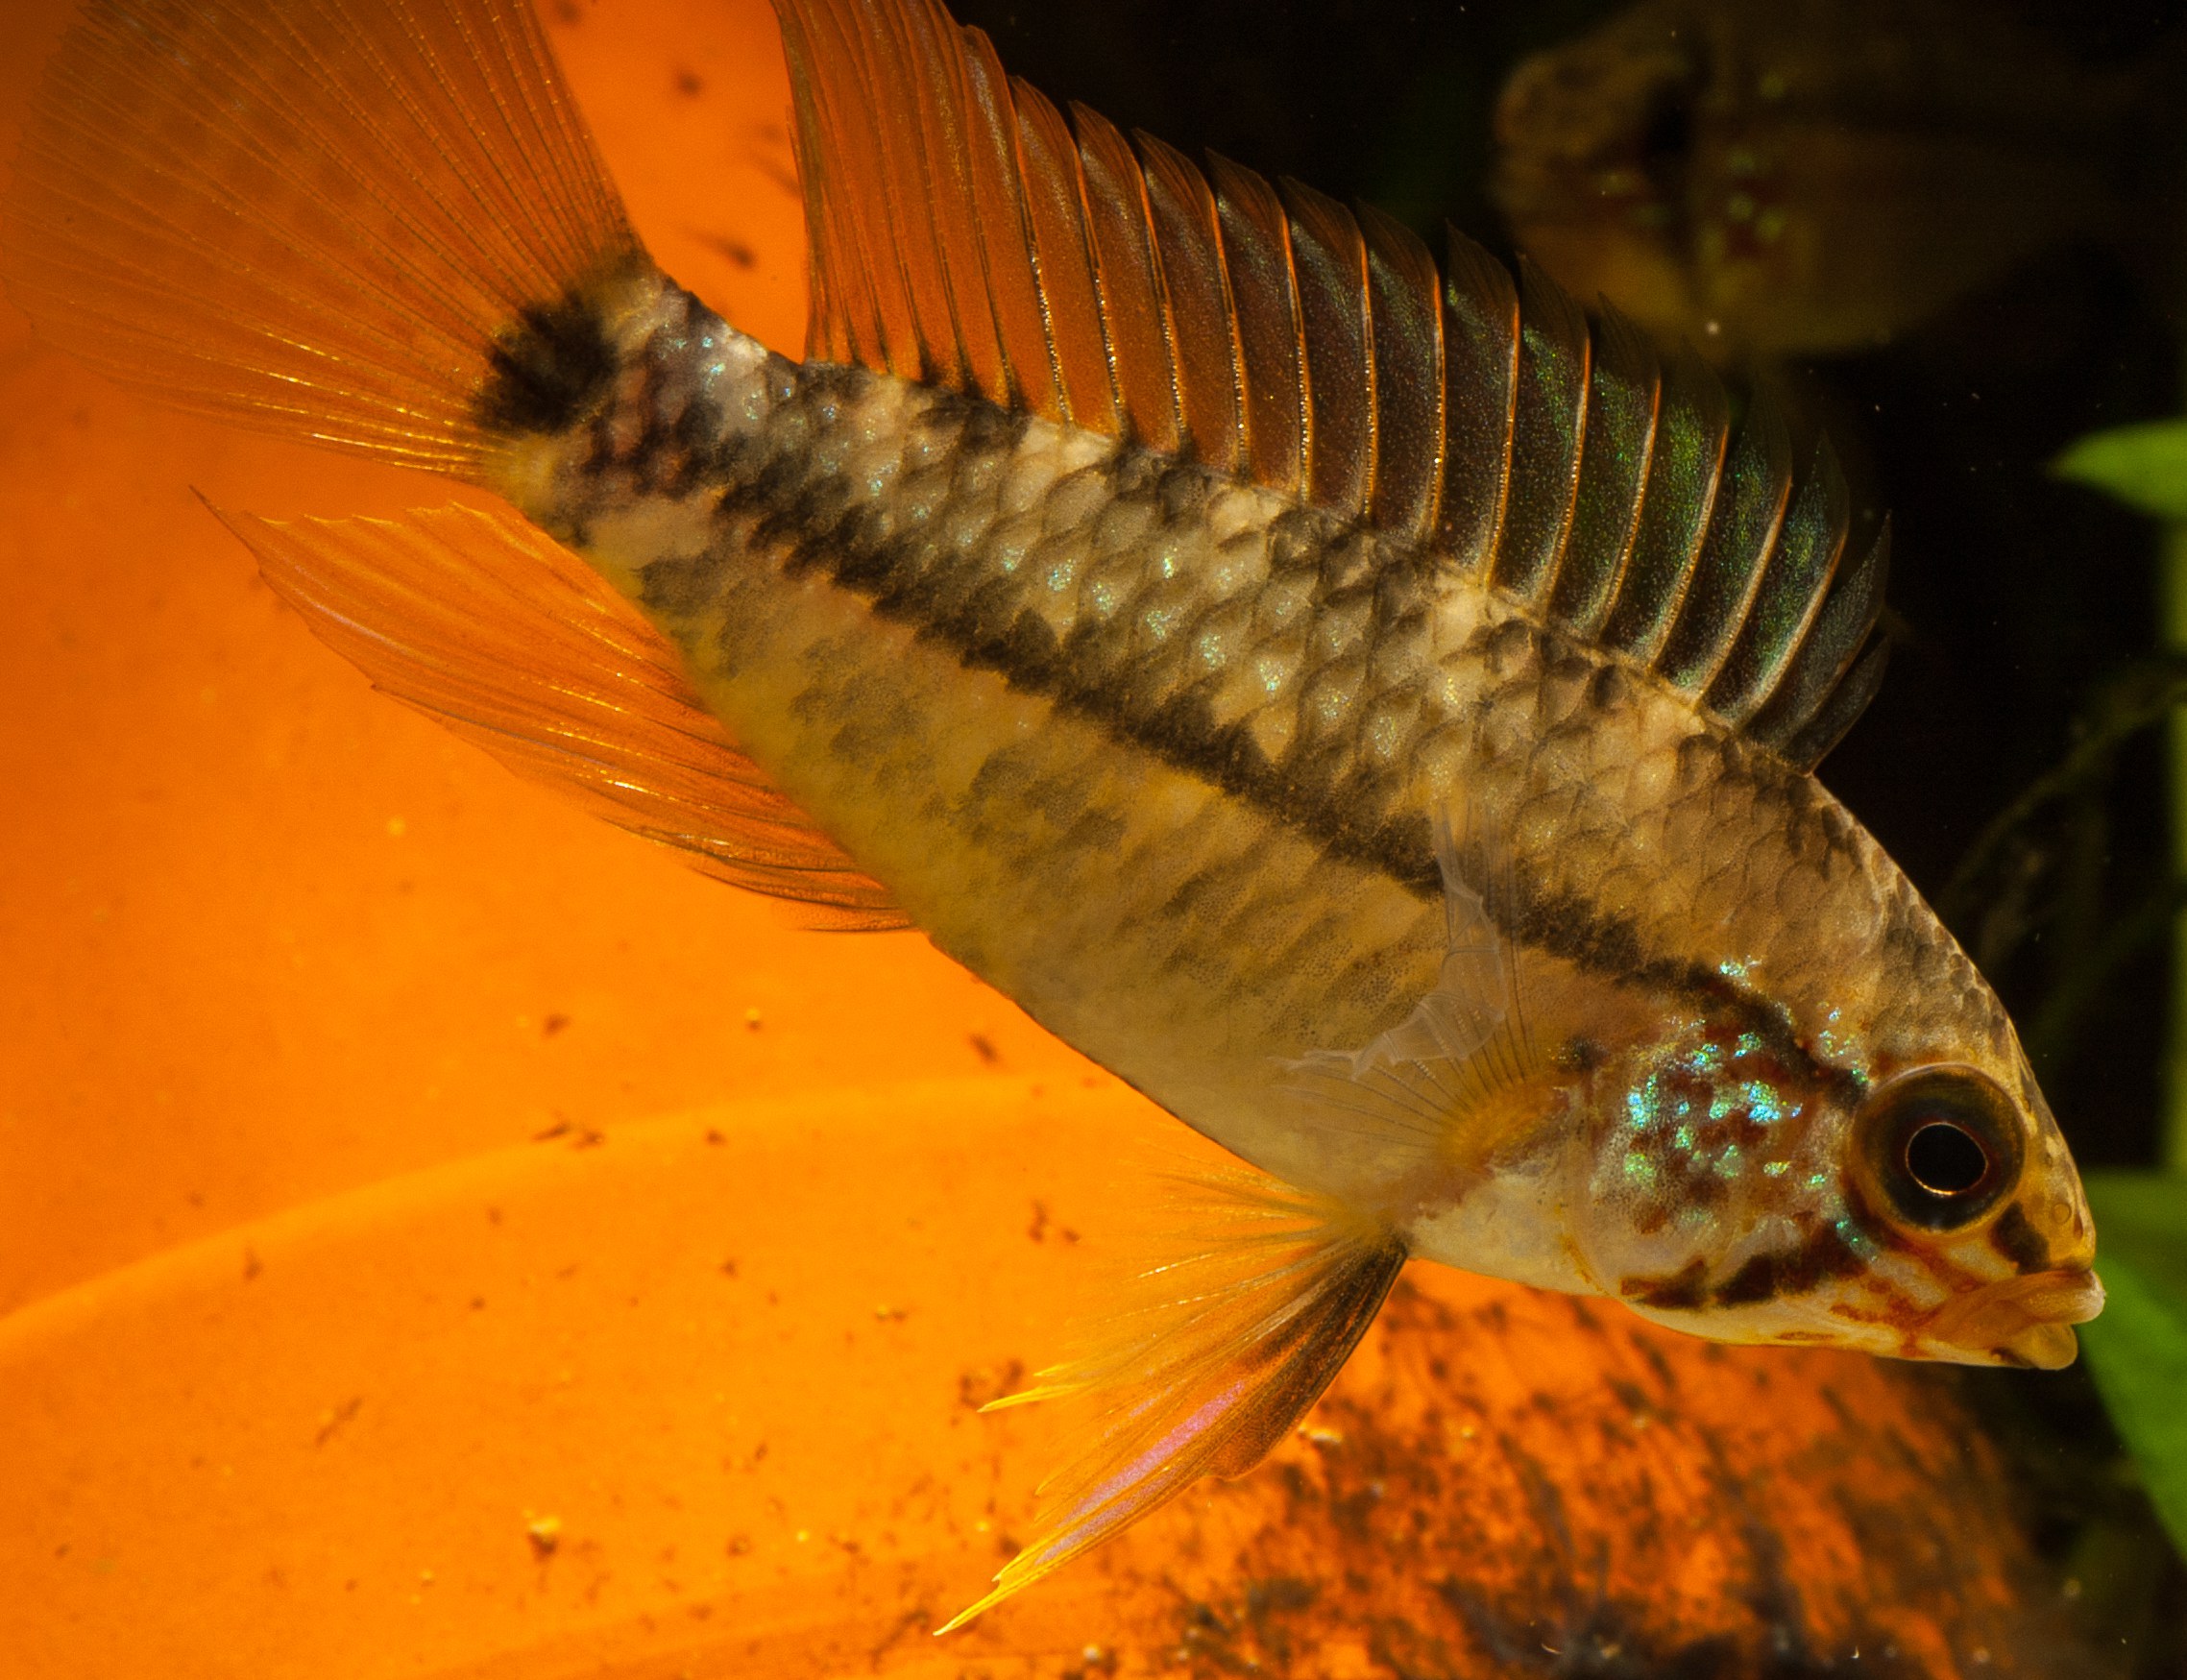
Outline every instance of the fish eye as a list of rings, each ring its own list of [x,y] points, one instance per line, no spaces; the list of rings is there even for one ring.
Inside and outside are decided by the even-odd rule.
[[[1997,1205],[2018,1182],[2022,1161],[2021,1131],[2010,1102],[1991,1081],[1969,1069],[1928,1069],[1891,1082],[1875,1094],[1856,1123],[1857,1146],[1864,1179],[1897,1216],[1924,1230],[1962,1230]]]

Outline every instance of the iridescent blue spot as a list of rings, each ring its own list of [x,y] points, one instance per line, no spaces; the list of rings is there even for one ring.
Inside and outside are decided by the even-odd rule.
[[[1738,1144],[1733,1143],[1725,1148],[1714,1164],[1714,1171],[1725,1180],[1737,1180],[1743,1168],[1743,1152]]]
[[[1762,1163],[1762,1171],[1766,1177],[1773,1178],[1781,1177],[1788,1171],[1790,1162],[1783,1160],[1773,1160]]]
[[[1834,1222],[1834,1228],[1849,1251],[1861,1257],[1866,1257],[1874,1252],[1875,1244],[1851,1219],[1842,1217]]]
[[[1749,1081],[1741,1087],[1750,1117],[1758,1124],[1768,1124],[1786,1117],[1786,1108],[1774,1087],[1762,1082]]]

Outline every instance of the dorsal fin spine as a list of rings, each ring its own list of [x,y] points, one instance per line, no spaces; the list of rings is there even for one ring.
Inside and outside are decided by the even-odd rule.
[[[1827,692],[1807,724],[1786,743],[1782,754],[1797,768],[1810,772],[1842,739],[1865,710],[1881,685],[1890,653],[1890,642],[1879,636]]]
[[[1519,353],[1519,304],[1511,274],[1498,260],[1452,227],[1446,231],[1449,254],[1444,284],[1446,436],[1444,496],[1435,545],[1467,572],[1490,567],[1500,545],[1509,503]]]
[[[928,365],[919,318],[919,301],[905,255],[908,241],[900,185],[871,193],[891,230],[884,250],[874,252],[867,241],[857,242],[874,289],[876,321],[890,371],[907,379],[923,378]],[[890,155],[904,149],[890,146],[880,125],[879,107],[887,90],[876,83],[864,38],[854,18],[829,14],[838,41],[828,61],[839,61],[856,85],[847,111],[838,98],[835,121],[858,125],[848,133],[859,137],[838,141],[841,157],[862,161],[887,178]]]
[[[1637,539],[1661,410],[1661,370],[1653,348],[1640,329],[1605,304],[1590,373],[1590,417],[1574,515],[1574,530],[1565,566],[1549,597],[1551,615],[1575,638],[1594,642],[1624,583]]]
[[[1408,228],[1364,203],[1356,210],[1367,244],[1370,319],[1377,378],[1376,485],[1369,512],[1374,523],[1405,542],[1424,545],[1432,535],[1444,494],[1446,424],[1446,353],[1441,287],[1431,256]]]
[[[1156,452],[1177,453],[1181,448],[1182,430],[1172,350],[1173,335],[1156,256],[1150,236],[1144,174],[1126,137],[1099,113],[1074,102],[1071,110],[1096,263],[1096,287],[1106,324],[1115,384],[1132,440]]]
[[[1760,707],[1747,727],[1748,737],[1777,751],[1801,767],[1808,769],[1852,722],[1858,707],[1834,728],[1815,729],[1841,692],[1852,688],[1880,610],[1883,584],[1888,572],[1891,528],[1887,519],[1868,550],[1851,568],[1841,568],[1768,701]],[[1827,737],[1818,747],[1812,742],[1816,734]],[[1880,664],[1872,674],[1880,680]]]
[[[1014,77],[1010,83],[1026,192],[1027,214],[1068,422],[1082,428],[1114,437],[1122,428],[1106,324],[1101,310],[1077,148],[1059,112],[1038,91]]]
[[[996,401],[1007,395],[977,233],[970,221],[965,186],[968,181],[956,141],[956,114],[962,105],[962,89],[953,85],[956,52],[943,58],[930,1],[904,7],[895,19],[893,51],[869,72],[880,94],[902,108],[899,130],[908,155],[896,169],[910,202],[902,213],[917,230],[906,242],[905,259],[917,304],[922,357],[931,381],[974,390]],[[939,27],[954,36],[956,26],[944,16]],[[948,98],[921,97],[930,87]]]
[[[1364,244],[1353,220],[1341,205],[1297,181],[1284,177],[1277,185],[1289,216],[1304,341],[1305,384],[1308,397],[1307,492],[1311,500],[1348,519],[1364,518],[1373,478],[1374,447],[1372,371],[1365,305],[1366,267]]]
[[[838,191],[830,171],[855,141],[843,131],[839,105],[817,81],[820,67],[830,61],[813,34],[804,12],[785,9],[781,15],[799,124],[801,155],[810,154],[814,161],[802,177],[814,247],[813,314],[809,326],[808,353],[824,353],[824,347],[838,347],[864,365],[892,367],[891,349],[883,318],[880,279],[847,211],[855,198],[847,185]]]
[[[1239,367],[1244,395],[1241,412],[1246,458],[1255,478],[1285,496],[1303,496],[1305,447],[1310,416],[1305,389],[1297,278],[1288,224],[1273,189],[1261,177],[1212,155],[1209,159],[1215,177],[1217,220],[1238,324]]]
[[[1676,688],[1696,694],[1705,693],[1721,669],[1759,589],[1784,523],[1791,491],[1790,446],[1785,423],[1774,407],[1758,402],[1751,405],[1727,469],[1684,606],[1656,663],[1658,671]]]
[[[943,32],[954,33],[954,24],[929,4],[906,9],[903,26],[914,38],[907,68],[924,80],[936,96],[917,100],[916,114],[925,137],[924,172],[928,183],[925,207],[942,256],[941,278],[956,333],[956,351],[974,388],[990,402],[1009,402],[1012,390],[993,301],[995,292],[975,210],[970,155],[960,116],[970,104],[962,52],[949,52]]]
[[[961,329],[949,297],[944,265],[920,259],[928,251],[939,251],[941,242],[931,201],[933,194],[921,109],[926,102],[913,97],[915,85],[908,73],[914,48],[904,33],[913,7],[894,11],[887,20],[888,40],[874,42],[848,18],[843,35],[851,44],[868,98],[880,146],[877,163],[887,184],[887,211],[897,231],[890,251],[902,279],[911,343],[907,360],[923,371],[914,377],[933,382],[962,386],[965,361],[957,333]]]
[[[982,119],[967,141],[977,230],[1009,389],[1009,402],[1054,422],[1065,420],[1061,384],[1020,183],[1022,166],[1017,154],[1017,128],[1007,78],[984,33],[975,30],[964,31],[963,79],[967,98]]]
[[[1601,634],[1604,645],[1624,652],[1642,665],[1653,667],[1690,589],[1696,562],[1713,516],[1728,439],[1728,412],[1721,386],[1689,349],[1674,357],[1666,373],[1659,413],[1657,443],[1644,487],[1640,524],[1627,576]]]
[[[1786,519],[1778,545],[1738,642],[1703,701],[1707,708],[1735,726],[1742,726],[1773,697],[1823,607],[1842,559],[1849,524],[1848,492],[1834,450],[1826,439],[1818,443],[1810,470]]]
[[[1520,351],[1512,442],[1514,484],[1504,541],[1499,545],[1493,575],[1497,585],[1531,607],[1541,604],[1554,585],[1571,531],[1585,448],[1592,346],[1585,316],[1576,304],[1523,256],[1520,261]]]
[[[1240,412],[1244,397],[1234,303],[1223,252],[1213,197],[1203,177],[1179,154],[1153,136],[1136,132],[1132,137],[1143,162],[1148,206],[1161,260],[1161,277],[1172,328],[1172,347],[1187,447],[1215,472],[1236,474],[1246,462]]]

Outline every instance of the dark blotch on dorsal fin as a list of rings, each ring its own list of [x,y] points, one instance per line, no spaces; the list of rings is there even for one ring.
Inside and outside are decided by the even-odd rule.
[[[1454,233],[1446,273],[1396,221],[1215,158],[1205,174],[1170,147],[1074,105],[1068,121],[1033,88],[1006,77],[985,36],[955,25],[936,0],[775,0],[790,60],[812,256],[809,355],[950,388],[1231,474],[1442,555],[1570,635],[1641,666],[1702,711],[1806,768],[1849,726],[1881,672],[1882,653],[1867,648],[1881,594],[1881,550],[1839,577],[1848,517],[1842,479],[1827,454],[1798,482],[1782,419],[1756,403],[1735,438],[1723,387],[1689,350],[1662,361],[1640,332],[1607,308],[1597,321],[1530,265],[1517,286],[1503,264]]]

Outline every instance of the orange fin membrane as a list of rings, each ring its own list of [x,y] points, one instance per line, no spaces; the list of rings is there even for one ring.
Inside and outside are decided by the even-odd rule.
[[[1689,352],[1663,370],[1639,331],[1606,309],[1596,321],[1531,265],[1516,288],[1503,265],[1453,231],[1444,275],[1416,235],[1389,217],[1212,158],[1211,180],[1171,148],[1073,106],[1069,123],[1034,88],[1004,75],[984,34],[957,27],[935,0],[775,0],[790,61],[813,258],[809,355],[937,384],[1236,475],[1446,557],[1576,637],[1625,654],[1703,713],[1808,769],[1858,714],[1881,671],[1865,582],[1835,586],[1848,521],[1842,485],[1827,453],[1795,484],[1783,424],[1758,404],[1735,440],[1723,388]]]
[[[489,444],[474,408],[518,328],[646,262],[524,0],[95,0],[66,37],[35,101],[0,226],[8,289],[48,338],[113,377],[172,403],[292,439],[319,442],[473,477]]]
[[[847,931],[910,927],[886,894],[739,753],[684,675],[677,652],[584,563],[532,526],[506,515],[452,506],[413,512],[401,519],[279,522],[214,511],[255,554],[269,584],[303,615],[314,633],[385,692],[437,719],[523,778],[572,794],[597,816],[679,852],[705,875],[807,907],[814,925]]]
[[[1193,1251],[1140,1277],[1140,1300],[1100,1327],[1100,1341],[1085,1356],[1041,1374],[1039,1385],[993,1406],[1059,1400],[1080,1415],[1080,1444],[1067,1468],[1044,1485],[1040,1530],[997,1576],[994,1590],[936,1631],[954,1630],[1151,1513],[1205,1474],[1239,1475],[1257,1465],[1324,1392],[1373,1321],[1407,1256],[1397,1234],[1337,1204],[1255,1174],[1241,1172],[1193,1182],[1199,1196],[1183,1209],[1196,1226]]]

